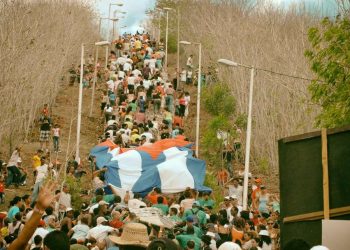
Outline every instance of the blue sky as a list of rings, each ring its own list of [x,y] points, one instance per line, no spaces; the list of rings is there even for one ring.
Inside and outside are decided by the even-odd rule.
[[[120,21],[119,28],[125,25],[129,26],[125,29],[121,30],[122,34],[125,31],[134,33],[136,30],[140,29],[140,25],[146,17],[145,10],[154,8],[156,0],[97,0],[96,2],[98,11],[101,17],[107,17],[108,13],[109,3],[121,3],[125,4],[121,7],[116,6],[112,6],[111,12],[111,16],[113,15],[113,11],[117,9],[124,11],[126,11],[125,18]],[[107,21],[104,19],[103,27],[107,25]],[[116,15],[121,15],[120,13]]]
[[[109,3],[122,3],[125,5],[121,7],[112,6],[111,15],[113,15],[113,10],[119,9],[127,12],[124,19],[119,22],[119,27],[126,25],[129,26],[125,29],[120,30],[122,33],[126,31],[128,32],[135,33],[136,31],[141,29],[140,26],[142,22],[146,17],[145,10],[154,8],[156,0],[96,0],[96,4],[97,10],[100,14],[101,17],[107,17],[108,13]],[[287,7],[293,3],[304,3],[307,10],[311,11],[317,9],[317,13],[321,13],[321,15],[336,15],[337,11],[336,4],[336,0],[268,0],[277,5],[283,7]],[[104,20],[103,27],[107,27],[107,22],[108,21]]]

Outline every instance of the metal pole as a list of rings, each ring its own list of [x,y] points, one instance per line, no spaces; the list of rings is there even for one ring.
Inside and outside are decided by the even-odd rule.
[[[167,65],[168,49],[168,24],[169,10],[167,10],[166,15],[166,36],[165,51],[165,63],[164,67],[167,72]]]
[[[158,44],[160,42],[161,34],[161,14],[159,11],[159,16],[158,31]]]
[[[76,149],[76,155],[75,160],[78,162],[80,162],[80,154],[79,150],[80,142],[80,137],[81,121],[82,103],[83,84],[83,79],[84,61],[84,44],[82,44],[81,47],[81,63],[80,74],[79,93],[78,107],[77,126],[77,136]]]
[[[115,33],[115,21],[113,21],[112,32],[112,41],[113,41]]]
[[[109,37],[110,33],[109,35],[110,31],[110,20],[111,22],[110,18],[111,4],[110,2],[109,6],[108,15],[108,19],[107,34],[107,41],[109,41],[109,40],[110,35]]]
[[[248,112],[247,133],[246,143],[245,162],[244,178],[243,195],[243,210],[247,210],[248,196],[248,182],[249,170],[250,156],[251,136],[252,113],[253,93],[254,83],[254,79],[255,69],[253,66],[251,69],[249,93],[249,105]]]
[[[101,25],[102,19],[100,16],[99,20],[99,24],[98,31],[100,37],[101,35]]]
[[[105,69],[109,68],[108,67],[108,46],[107,44],[105,51]]]
[[[177,11],[178,13],[177,20],[178,18],[177,23],[177,69],[176,73],[177,81],[177,89],[180,89],[180,11],[178,7]]]
[[[199,66],[198,75],[197,98],[197,109],[196,126],[196,146],[195,150],[196,154],[196,157],[199,157],[199,132],[200,114],[200,104],[201,86],[201,43],[199,43]]]
[[[95,62],[94,76],[92,89],[91,102],[89,116],[92,117],[93,106],[94,102],[95,89],[97,77],[97,70],[98,58],[98,54],[99,46],[95,46],[96,49]]]

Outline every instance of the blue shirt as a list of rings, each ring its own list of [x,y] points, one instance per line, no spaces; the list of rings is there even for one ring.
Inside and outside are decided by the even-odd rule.
[[[12,206],[9,210],[7,217],[9,218],[10,222],[12,222],[15,215],[19,212],[20,212],[19,208],[16,206]]]

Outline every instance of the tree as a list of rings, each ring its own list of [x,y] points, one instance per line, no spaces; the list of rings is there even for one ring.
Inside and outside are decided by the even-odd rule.
[[[316,125],[319,127],[331,128],[346,125],[350,123],[350,50],[350,21],[346,18],[337,17],[334,21],[328,18],[323,19],[319,28],[313,27],[309,29],[308,36],[311,48],[305,52],[305,56],[309,59],[311,65],[311,69],[316,75],[316,77],[309,86],[309,90],[313,101],[321,106],[321,112],[316,118]]]

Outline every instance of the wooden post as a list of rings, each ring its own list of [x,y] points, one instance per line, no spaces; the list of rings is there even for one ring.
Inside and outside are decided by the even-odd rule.
[[[330,216],[329,199],[329,185],[328,166],[328,153],[327,134],[327,129],[323,128],[321,133],[322,143],[322,158],[323,178],[323,196],[324,210],[323,208],[324,215],[324,219],[329,220]]]

